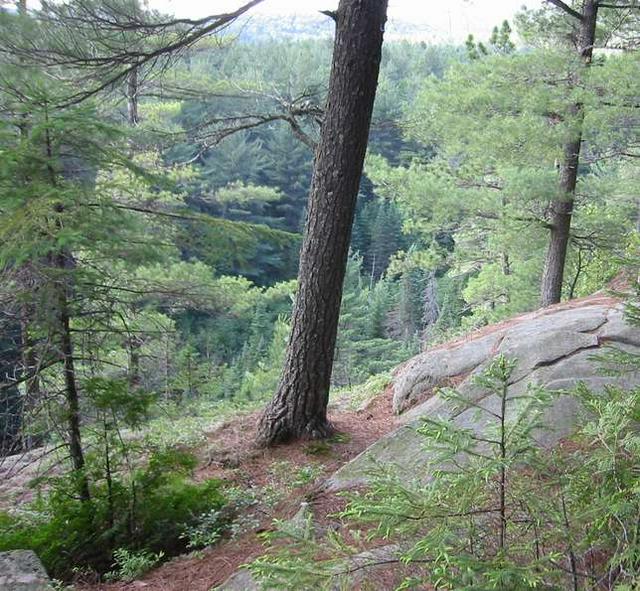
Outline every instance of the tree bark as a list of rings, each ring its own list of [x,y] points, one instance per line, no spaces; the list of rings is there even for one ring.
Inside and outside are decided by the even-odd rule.
[[[138,69],[136,68],[132,69],[127,78],[127,115],[129,126],[135,126],[139,123],[138,100],[139,88]]]
[[[22,369],[27,378],[25,382],[25,393],[22,408],[22,421],[23,425],[32,419],[42,399],[42,394],[40,386],[40,363],[34,340],[31,335],[31,325],[36,312],[33,302],[25,302],[21,308],[20,324],[21,328]],[[28,434],[22,433],[23,448],[29,450],[42,444],[42,437],[32,433]],[[33,294],[37,288],[34,280],[29,282]],[[33,272],[27,264],[25,275],[29,276]]]
[[[80,429],[80,415],[79,394],[77,388],[72,338],[71,337],[67,277],[68,269],[67,261],[69,257],[63,253],[59,253],[56,257],[56,267],[60,271],[59,300],[57,305],[58,319],[58,328],[60,332],[60,345],[63,363],[63,369],[65,385],[65,394],[67,405],[67,420],[69,443],[69,450],[74,470],[78,477],[78,490],[81,500],[86,501],[90,499],[88,480],[84,472],[85,462]]]
[[[564,270],[570,235],[571,225],[575,196],[582,139],[582,129],[584,117],[584,108],[582,104],[577,103],[571,106],[570,112],[576,123],[575,135],[565,144],[559,174],[559,196],[551,202],[550,238],[545,260],[541,289],[541,306],[547,306],[561,301]],[[590,65],[594,47],[598,8],[598,0],[585,0],[579,22],[577,49],[586,66]],[[580,75],[574,75],[571,83],[574,87],[580,83]]]
[[[570,236],[570,232],[577,179],[581,138],[581,133],[579,138],[567,144],[564,149],[564,156],[560,171],[560,180],[559,185],[560,197],[551,203],[551,223],[550,238],[546,256],[542,282],[541,299],[542,307],[560,302],[562,293],[564,270]]]
[[[341,0],[335,17],[336,31],[327,105],[316,155],[298,277],[298,291],[292,318],[292,331],[287,350],[284,368],[277,391],[261,418],[258,431],[258,444],[269,445],[295,438],[322,438],[333,431],[327,417],[327,408],[342,291],[356,202],[367,144],[380,64],[387,0]]]
[[[3,311],[3,320],[0,331],[0,465],[4,456],[16,453],[22,449],[21,435],[23,426],[23,400],[16,381],[20,377],[20,325],[11,312],[7,313]]]

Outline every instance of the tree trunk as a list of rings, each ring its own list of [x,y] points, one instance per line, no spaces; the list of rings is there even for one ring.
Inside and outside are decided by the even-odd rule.
[[[35,316],[35,306],[31,302],[26,302],[22,305],[20,318],[21,332],[22,366],[26,377],[24,401],[22,407],[22,416],[23,425],[32,420],[41,402],[42,398],[40,383],[40,363],[36,348],[36,344],[31,335],[31,324]],[[31,433],[22,433],[23,448],[29,450],[42,444],[42,436]],[[33,294],[37,288],[34,281],[30,281],[30,285]],[[31,267],[27,265],[26,274],[32,273]]]
[[[76,381],[75,367],[71,334],[68,300],[68,290],[66,274],[68,257],[61,253],[56,256],[57,266],[61,273],[59,292],[59,299],[57,308],[58,314],[58,328],[60,332],[60,344],[63,361],[63,369],[65,384],[65,394],[67,405],[67,422],[70,454],[74,470],[78,477],[78,490],[81,500],[89,500],[90,496],[87,477],[84,471],[85,462],[80,429],[80,415],[79,396]]]
[[[137,335],[132,335],[125,341],[125,345],[129,352],[128,375],[128,380],[129,386],[132,391],[137,390],[141,388],[140,361],[140,350],[142,345],[142,341]]]
[[[564,270],[570,235],[570,231],[577,178],[581,137],[581,133],[579,138],[569,143],[565,147],[563,162],[560,171],[560,198],[553,201],[551,205],[550,239],[546,256],[542,282],[541,299],[541,305],[545,306],[560,302],[562,291]]]
[[[55,310],[55,328],[59,341],[60,354],[62,359],[65,388],[64,393],[67,405],[67,411],[68,446],[73,468],[78,478],[77,482],[78,492],[81,500],[86,501],[90,499],[88,480],[84,470],[85,462],[80,429],[80,414],[79,393],[77,388],[70,320],[69,300],[71,292],[70,284],[71,280],[70,271],[73,265],[72,255],[63,249],[49,253],[48,258],[49,268],[53,275],[53,289],[56,295]],[[48,165],[49,181],[52,187],[57,187],[56,174],[52,166],[53,152],[50,134],[48,116],[46,116],[45,142]],[[53,208],[57,216],[61,215],[64,210],[63,204],[57,203]],[[62,231],[62,222],[58,219],[55,226],[58,231]]]
[[[330,434],[333,429],[327,419],[327,407],[343,284],[356,202],[366,149],[379,69],[387,0],[341,0],[337,12],[332,15],[336,21],[336,34],[327,105],[316,155],[298,277],[298,291],[292,318],[292,331],[287,350],[284,368],[277,391],[263,414],[258,431],[258,442],[264,446],[294,438],[320,438]]]
[[[137,67],[132,69],[127,78],[127,112],[128,122],[130,126],[135,126],[139,123],[138,102],[139,84]]]
[[[546,256],[541,287],[541,306],[547,306],[561,301],[563,277],[569,240],[575,195],[582,138],[582,126],[584,118],[584,109],[582,104],[578,103],[571,107],[571,115],[575,118],[576,126],[573,137],[564,147],[562,160],[559,173],[559,196],[551,204],[550,239]],[[598,0],[585,0],[582,11],[579,27],[577,49],[587,67],[591,63],[596,28],[598,8]],[[580,75],[574,75],[571,83],[574,87],[580,83]]]

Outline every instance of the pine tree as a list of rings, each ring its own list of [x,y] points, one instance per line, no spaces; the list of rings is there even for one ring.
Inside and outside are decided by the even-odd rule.
[[[348,0],[342,0],[337,11],[335,48],[326,110],[315,161],[306,228],[301,252],[297,298],[292,318],[292,332],[280,386],[261,419],[258,439],[264,444],[270,444],[296,437],[322,437],[332,432],[326,414],[341,297],[355,207],[364,159],[381,57],[382,35],[386,18],[386,2],[382,0],[365,4]]]

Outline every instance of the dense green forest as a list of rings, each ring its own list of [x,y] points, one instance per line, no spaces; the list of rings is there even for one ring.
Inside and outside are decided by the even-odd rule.
[[[64,469],[42,478],[30,515],[0,514],[0,550],[33,546],[54,576],[68,581],[83,570],[118,578],[117,565],[150,562],[215,543],[234,517],[223,513],[232,495],[219,480],[192,482],[195,458],[188,452],[202,441],[205,425],[263,407],[277,389],[285,357],[316,150],[326,113],[333,44],[330,35],[244,36],[228,25],[248,9],[199,21],[172,19],[149,10],[134,0],[72,0],[27,11],[23,3],[0,10],[0,457],[46,448]],[[439,46],[406,41],[384,42],[367,152],[352,229],[331,378],[331,398],[387,385],[394,367],[432,346],[545,305],[587,296],[604,288],[636,259],[640,218],[640,58],[640,11],[633,1],[602,3],[591,43],[584,44],[583,3],[519,11],[514,22],[498,24],[489,40],[468,39],[465,46]],[[525,589],[521,586],[465,586],[451,579],[436,589]],[[310,583],[297,579],[291,588],[307,589]]]

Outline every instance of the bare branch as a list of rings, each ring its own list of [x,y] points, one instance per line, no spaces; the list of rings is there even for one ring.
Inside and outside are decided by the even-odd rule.
[[[571,7],[561,0],[546,0],[550,3],[559,8],[571,16],[581,21],[582,21],[582,15]]]
[[[44,11],[38,14],[47,43],[42,44],[40,39],[25,39],[3,42],[0,52],[18,59],[21,64],[36,65],[58,70],[66,68],[88,72],[98,82],[89,89],[79,91],[63,99],[58,106],[67,107],[81,102],[111,88],[144,66],[151,68],[157,67],[159,63],[167,65],[177,58],[183,51],[208,35],[224,30],[238,18],[264,0],[250,0],[234,11],[193,21],[188,19],[164,20],[143,19],[143,15],[124,13],[111,4],[102,4],[100,9],[80,3],[77,14],[69,11],[67,5],[43,4]],[[82,45],[82,29],[92,41],[88,48]],[[152,36],[160,44],[153,48],[143,47]],[[65,46],[64,39],[60,42],[61,33],[67,33],[69,45]]]

